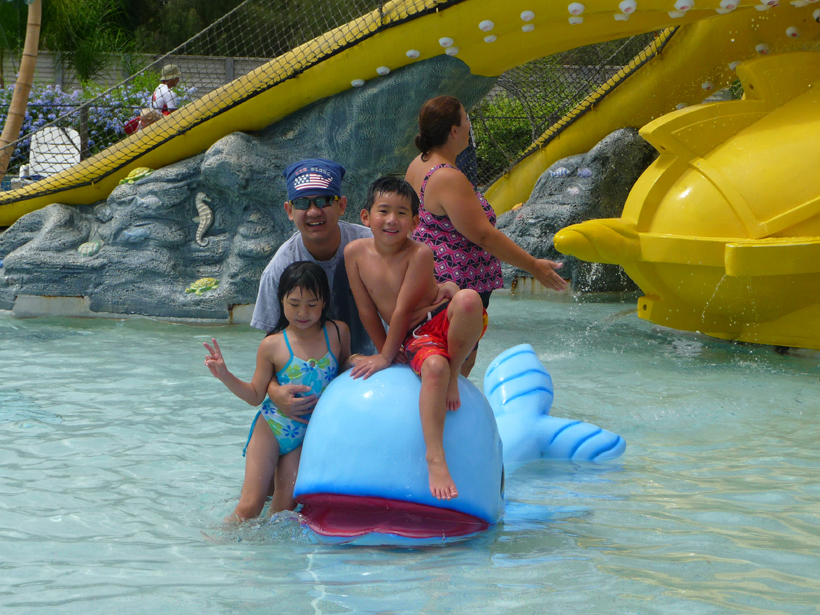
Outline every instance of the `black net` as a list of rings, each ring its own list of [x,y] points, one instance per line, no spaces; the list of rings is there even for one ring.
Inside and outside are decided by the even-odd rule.
[[[543,146],[575,117],[586,110],[586,102],[599,99],[609,91],[608,84],[614,86],[618,76],[624,78],[653,56],[662,46],[656,38],[660,36],[665,40],[672,32],[648,33],[628,38],[578,48],[533,61],[504,73],[493,90],[478,104],[469,111],[477,149],[477,186],[486,188],[505,172],[525,157]]]
[[[91,85],[69,92],[55,85],[37,86],[31,93],[21,136],[13,145],[13,153],[6,173],[16,181],[10,187],[23,189],[15,194],[15,200],[48,194],[61,188],[41,179],[65,169],[77,170],[69,185],[83,186],[118,170],[111,157],[95,156],[108,148],[126,148],[128,156],[118,157],[120,167],[164,141],[285,80],[387,27],[459,1],[418,0],[404,4],[400,13],[392,14],[395,5],[373,0],[332,0],[319,4],[306,0],[248,0],[165,56],[132,55],[107,68],[95,81],[117,83],[109,88]],[[528,148],[545,142],[544,134],[560,124],[563,117],[638,55],[650,57],[644,48],[654,35],[646,35],[580,48],[523,65],[502,75],[496,88],[471,111],[476,140],[469,158],[471,180],[484,187],[527,153]],[[173,93],[163,100],[160,84],[163,67],[174,65],[180,81],[172,85]],[[173,106],[175,132],[151,130],[153,122],[159,127]],[[5,116],[13,88],[0,89],[0,116]],[[276,68],[254,71],[276,58]],[[133,134],[147,129],[148,139]],[[128,76],[118,83],[117,74]]]
[[[116,144],[155,121],[162,121],[163,108],[153,100],[165,66],[175,65],[181,76],[170,98],[177,109],[176,114],[187,114],[201,122],[235,104],[303,71],[328,56],[369,36],[399,19],[409,19],[435,9],[435,3],[425,0],[410,3],[400,16],[385,14],[386,3],[373,0],[335,0],[321,3],[305,0],[247,0],[213,24],[168,54],[161,56],[133,55],[118,59],[94,80],[111,82],[111,74],[129,76],[110,89],[91,85],[68,93],[57,85],[35,86],[31,93],[20,138],[12,144],[13,150],[6,176],[19,176],[16,187],[33,186],[20,195],[48,194],[48,189],[36,183],[44,176],[64,169],[76,162],[87,160],[86,174],[114,171],[102,165],[94,170],[94,155]],[[14,86],[0,90],[0,117],[6,117]],[[217,88],[233,82],[240,91],[232,91],[230,98],[212,95]],[[275,58],[280,60],[279,70],[251,72]],[[196,100],[201,103],[195,111],[187,112],[185,107]],[[234,80],[248,74],[252,77],[238,85]],[[134,150],[135,155],[145,150],[138,145]],[[88,182],[79,177],[76,186]]]

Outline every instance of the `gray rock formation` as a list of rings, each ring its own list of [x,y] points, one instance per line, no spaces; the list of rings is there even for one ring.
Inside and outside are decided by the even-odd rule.
[[[587,153],[566,158],[555,163],[539,178],[528,201],[520,208],[503,214],[498,218],[497,227],[510,237],[520,246],[534,256],[565,263],[560,275],[572,279],[572,291],[577,292],[618,292],[638,289],[620,266],[586,262],[558,253],[552,244],[555,233],[568,226],[592,219],[620,217],[629,192],[641,174],[657,156],[656,150],[643,139],[635,129],[625,128],[610,134]],[[505,264],[503,268],[506,286],[517,276],[530,276],[525,272]]]
[[[166,317],[227,319],[232,306],[255,302],[260,274],[278,247],[294,230],[283,209],[286,193],[282,172],[289,163],[307,157],[326,157],[342,163],[348,171],[343,184],[349,203],[345,218],[356,222],[369,184],[380,175],[403,172],[417,152],[413,144],[419,107],[429,98],[444,93],[458,96],[468,107],[482,98],[496,79],[473,76],[461,60],[444,55],[407,67],[309,106],[256,134],[235,133],[218,141],[205,153],[158,170],[130,184],[119,185],[106,200],[91,206],[52,205],[23,217],[0,236],[0,309],[12,309],[19,295],[86,298],[91,311]],[[192,287],[201,278],[215,279]]]

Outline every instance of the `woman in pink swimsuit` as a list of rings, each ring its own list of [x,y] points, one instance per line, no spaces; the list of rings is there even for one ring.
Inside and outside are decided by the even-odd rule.
[[[461,287],[476,290],[482,297],[486,308],[492,291],[503,286],[500,260],[529,272],[545,287],[561,290],[568,284],[555,270],[563,265],[544,259],[536,259],[495,228],[496,217],[493,208],[456,166],[456,156],[469,146],[471,126],[466,112],[458,99],[450,96],[440,96],[427,101],[419,113],[419,132],[414,141],[421,153],[409,165],[405,178],[415,189],[421,200],[419,224],[413,233],[413,238],[430,246],[434,253],[438,283],[453,281]],[[462,374],[468,375],[475,361],[474,351],[463,364]]]

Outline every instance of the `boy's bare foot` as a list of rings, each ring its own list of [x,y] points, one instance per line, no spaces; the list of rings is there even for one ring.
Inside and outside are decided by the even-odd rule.
[[[443,460],[427,460],[429,480],[431,494],[439,500],[443,499],[448,500],[458,497],[458,492],[450,474],[446,462]]]
[[[458,372],[456,371],[454,375],[456,375],[449,380],[446,396],[446,406],[448,411],[454,411],[460,408],[460,396],[458,386]]]

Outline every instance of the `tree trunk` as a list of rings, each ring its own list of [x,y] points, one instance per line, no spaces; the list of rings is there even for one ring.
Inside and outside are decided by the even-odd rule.
[[[79,109],[79,131],[81,143],[80,151],[81,153],[81,160],[84,160],[90,157],[90,150],[88,144],[89,120],[89,108],[86,102]]]
[[[42,0],[37,0],[28,6],[28,21],[23,53],[17,80],[5,125],[0,140],[0,179],[5,175],[15,147],[9,145],[18,139],[24,119],[28,99],[32,86],[38,52],[42,9]]]

